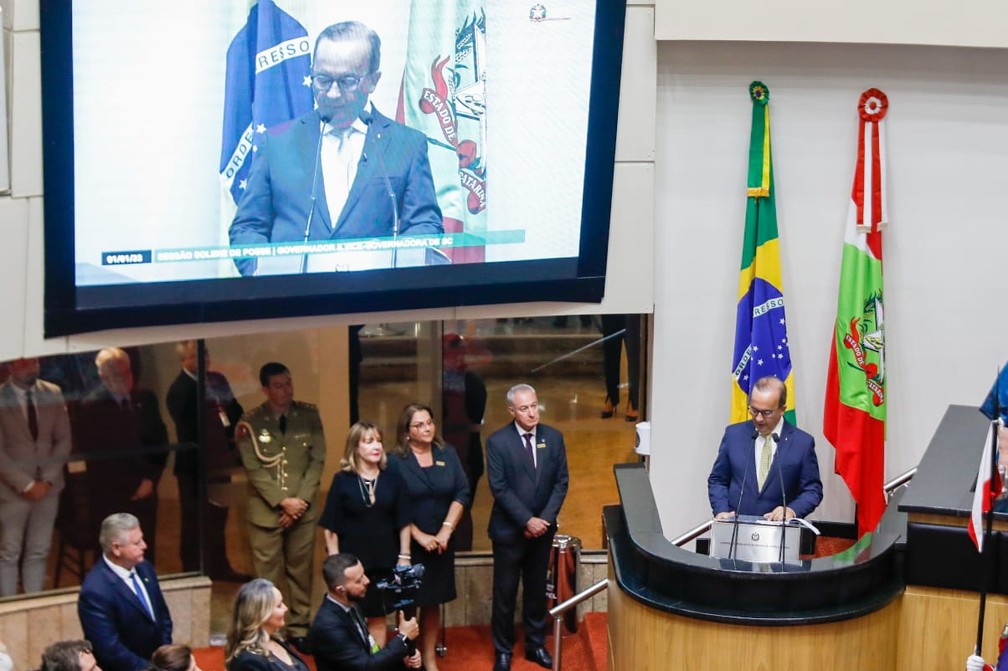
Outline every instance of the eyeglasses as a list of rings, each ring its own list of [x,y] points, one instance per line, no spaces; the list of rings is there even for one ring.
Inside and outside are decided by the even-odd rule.
[[[764,419],[768,419],[772,417],[774,413],[778,411],[778,409],[756,409],[749,405],[748,410],[751,416],[754,418],[760,414]]]
[[[335,77],[325,74],[313,74],[311,77],[312,84],[320,92],[329,92],[335,83],[343,93],[355,91],[367,76],[344,75],[339,77]]]

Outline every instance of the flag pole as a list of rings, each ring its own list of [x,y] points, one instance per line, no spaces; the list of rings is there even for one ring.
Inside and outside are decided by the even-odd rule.
[[[981,656],[987,589],[993,573],[993,554],[989,550],[992,540],[992,530],[994,510],[993,500],[996,496],[991,491],[990,496],[990,507],[987,514],[983,548],[981,558],[985,571],[980,590],[976,641],[974,651],[974,655]],[[995,383],[993,403],[994,417],[991,421],[990,439],[991,445],[990,471],[989,476],[992,483],[999,481],[998,474],[998,430],[1001,413],[999,394],[999,386],[1001,371],[998,370]]]

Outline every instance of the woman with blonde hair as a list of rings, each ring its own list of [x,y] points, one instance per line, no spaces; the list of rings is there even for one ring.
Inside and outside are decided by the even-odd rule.
[[[394,566],[410,564],[410,503],[396,463],[390,463],[383,446],[381,432],[373,423],[357,422],[349,430],[341,463],[341,470],[334,475],[318,525],[323,528],[327,554],[351,553],[360,559],[372,584],[389,577]],[[361,605],[371,635],[379,647],[384,647],[387,637],[386,615],[391,611],[391,604],[385,604],[381,592],[372,586],[366,593]]]
[[[280,592],[271,581],[259,578],[251,581],[242,586],[237,594],[227,635],[225,650],[225,667],[230,671],[308,671],[307,664],[280,638],[278,633],[285,623],[284,618],[287,609]]]
[[[419,646],[423,667],[428,671],[438,671],[436,652],[437,637],[440,624],[440,605],[456,598],[454,567],[455,544],[452,537],[464,510],[471,502],[468,481],[454,448],[444,443],[438,436],[431,408],[415,402],[405,407],[398,422],[396,454],[402,473],[402,479],[409,494],[411,516],[412,560],[426,566],[422,584],[415,597],[415,603],[420,609],[420,629]]]

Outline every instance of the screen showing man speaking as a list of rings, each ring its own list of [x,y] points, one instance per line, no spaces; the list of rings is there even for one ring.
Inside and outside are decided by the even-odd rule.
[[[92,0],[73,7],[75,274],[78,287],[286,274],[345,272],[413,266],[485,263],[578,257],[594,23],[594,3],[569,0],[544,5],[496,0],[450,3],[414,0],[384,0],[359,4],[271,0],[161,5]]]

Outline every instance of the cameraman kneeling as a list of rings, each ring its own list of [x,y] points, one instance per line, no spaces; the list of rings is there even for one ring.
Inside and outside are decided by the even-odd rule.
[[[365,575],[364,568],[356,556],[347,553],[328,556],[323,564],[323,576],[328,592],[313,621],[309,634],[309,643],[318,671],[402,669],[403,665],[409,668],[420,668],[421,658],[418,651],[410,652],[406,642],[416,640],[419,630],[415,618],[406,619],[400,611],[397,637],[392,637],[384,648],[379,649],[370,636],[364,618],[354,603],[363,599],[370,581]]]

